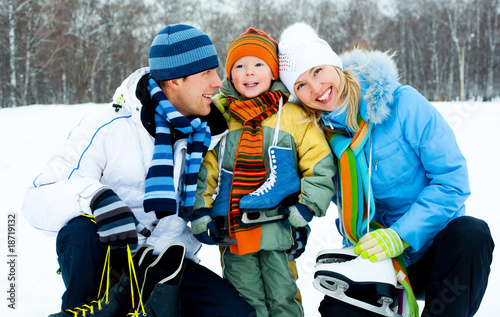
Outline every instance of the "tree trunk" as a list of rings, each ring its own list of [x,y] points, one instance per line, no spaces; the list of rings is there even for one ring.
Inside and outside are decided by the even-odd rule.
[[[488,27],[488,44],[489,50],[487,74],[486,85],[486,94],[485,99],[489,101],[493,98],[494,89],[493,88],[494,71],[495,51],[498,39],[499,34],[498,27],[498,14],[493,13],[494,17],[491,16],[492,12],[490,10],[486,10],[488,11],[487,15],[488,19],[487,23]]]
[[[10,72],[11,70],[10,81],[11,86],[10,95],[10,107],[17,107],[17,83],[16,60],[16,49],[15,26],[15,11],[13,3],[13,0],[9,0],[8,5],[9,30],[9,39],[10,61]]]
[[[34,20],[33,11],[33,0],[28,0],[28,20],[26,42],[25,70],[23,89],[21,97],[21,105],[28,105],[28,94],[31,75],[31,54],[32,48],[33,28],[33,18]]]

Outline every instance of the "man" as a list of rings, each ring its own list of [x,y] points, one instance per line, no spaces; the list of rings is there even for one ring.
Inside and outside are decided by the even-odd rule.
[[[60,267],[66,290],[62,297],[62,312],[50,316],[71,316],[89,305],[97,295],[107,247],[111,247],[111,262],[114,268],[126,267],[126,245],[134,251],[140,245],[134,258],[147,312],[154,316],[248,316],[254,311],[225,280],[199,264],[196,254],[201,246],[192,234],[186,222],[192,212],[198,171],[203,157],[228,130],[222,114],[211,103],[211,97],[222,84],[216,72],[218,60],[215,48],[208,35],[191,26],[179,24],[168,26],[157,34],[150,49],[149,68],[141,68],[128,77],[115,92],[113,102],[99,113],[86,116],[51,159],[44,172],[37,177],[27,194],[23,212],[32,225],[47,233],[58,233],[56,246]],[[111,301],[121,302],[129,296],[129,280],[122,278],[110,292]],[[124,304],[115,304],[115,308],[105,307],[100,316],[123,315]],[[178,262],[179,266],[170,272],[164,267]],[[180,307],[167,301],[180,297]],[[171,284],[169,288],[156,290],[164,284]]]

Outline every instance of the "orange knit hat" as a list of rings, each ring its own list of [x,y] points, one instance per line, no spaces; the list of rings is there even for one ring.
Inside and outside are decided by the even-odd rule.
[[[279,77],[278,52],[278,43],[264,32],[260,30],[252,28],[250,28],[245,32],[231,42],[226,52],[226,71],[228,80],[231,80],[231,70],[235,62],[241,58],[247,56],[254,56],[259,58],[266,62],[276,79]]]

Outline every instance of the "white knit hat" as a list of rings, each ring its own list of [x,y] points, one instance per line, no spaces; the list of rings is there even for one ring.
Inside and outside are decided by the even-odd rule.
[[[293,87],[298,77],[311,68],[322,65],[331,65],[343,69],[343,65],[341,60],[338,55],[334,52],[327,42],[319,38],[316,32],[312,27],[307,24],[302,22],[298,22],[286,28],[281,35],[278,47],[279,51],[279,75],[281,80],[293,96],[297,99]]]

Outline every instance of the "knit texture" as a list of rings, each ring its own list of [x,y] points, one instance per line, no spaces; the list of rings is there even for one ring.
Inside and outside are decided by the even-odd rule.
[[[339,133],[333,133],[327,130],[325,131],[332,151],[338,159],[338,176],[340,179],[340,193],[337,193],[337,197],[341,197],[341,216],[339,217],[341,221],[340,228],[343,234],[352,244],[357,245],[359,241],[366,231],[369,222],[370,229],[379,229],[384,227],[372,220],[375,210],[375,206],[372,191],[369,195],[369,187],[368,166],[363,149],[371,134],[372,125],[362,119],[361,116],[358,116],[359,127],[354,136],[351,138]],[[404,275],[404,279],[399,282],[407,292],[408,296],[407,300],[409,309],[409,315],[413,317],[418,315],[418,306],[408,276],[403,260],[399,256],[391,259],[395,270],[395,274],[400,276]],[[367,209],[366,202],[370,196],[369,202],[370,206],[370,215],[364,214]]]
[[[241,58],[247,56],[253,56],[262,59],[270,68],[276,80],[279,76],[278,57],[278,46],[277,42],[264,32],[260,30],[252,28],[249,28],[247,31],[236,38],[231,42],[226,52],[226,71],[228,80],[231,80],[231,70],[235,62]]]
[[[235,239],[237,243],[230,246],[231,253],[243,255],[249,253],[260,251],[260,240],[261,226],[245,227],[240,225],[242,213],[239,207],[239,202],[241,198],[257,189],[266,179],[267,172],[263,157],[263,141],[264,137],[262,121],[276,113],[277,113],[280,97],[285,103],[287,98],[281,91],[274,91],[249,100],[241,101],[233,98],[229,98],[229,107],[231,116],[243,124],[241,135],[237,148],[234,166],[233,178],[230,202],[229,223],[230,238]]]
[[[185,165],[183,188],[179,188],[180,196],[179,217],[188,218],[192,214],[196,191],[198,173],[204,156],[210,144],[211,138],[210,128],[207,124],[205,117],[198,117],[194,119],[190,119],[180,114],[168,100],[163,92],[154,80],[150,77],[148,89],[156,109],[155,117],[156,129],[154,152],[151,164],[146,179],[146,188],[144,202],[144,208],[146,212],[154,211],[158,219],[176,213],[176,196],[173,175],[173,150],[170,126],[179,131],[188,135],[188,141]]]
[[[188,25],[180,24],[176,24],[167,26],[157,34],[151,46],[149,54],[149,65],[152,78],[157,81],[161,81],[189,76],[206,70],[218,67],[218,60],[216,50],[211,40],[205,33],[198,29]]]
[[[292,25],[285,29],[281,36],[279,44],[279,77],[293,96],[297,99],[293,87],[298,77],[311,68],[322,65],[331,65],[343,69],[343,65],[339,56],[335,53],[327,42],[318,37],[317,33],[307,24],[299,22]]]
[[[129,245],[132,250],[136,249],[138,242],[137,232],[148,231],[145,227],[138,223],[129,207],[118,197],[114,191],[110,189],[106,189],[96,195],[92,200],[90,206],[93,213],[96,224],[100,242],[115,248],[123,248]]]

